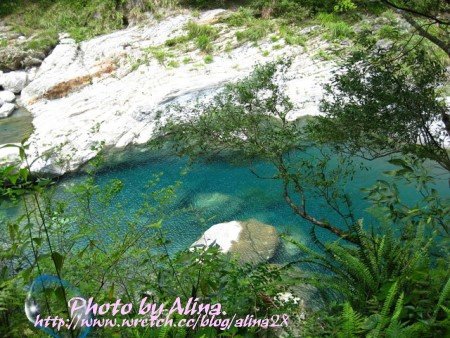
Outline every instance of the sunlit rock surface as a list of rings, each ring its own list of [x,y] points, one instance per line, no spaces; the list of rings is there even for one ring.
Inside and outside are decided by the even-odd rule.
[[[235,221],[217,224],[208,229],[191,247],[197,248],[200,247],[207,247],[215,245],[219,246],[221,251],[225,253],[229,253],[237,257],[243,263],[247,263],[258,264],[270,260],[274,255],[277,249],[279,242],[279,238],[276,229],[272,226],[264,224],[255,220],[251,220],[243,222]]]
[[[307,53],[302,46],[289,46],[282,41],[277,41],[277,48],[273,48],[274,43],[269,39],[257,43],[238,43],[233,29],[218,21],[218,17],[224,15],[224,11],[205,12],[197,18],[188,13],[172,16],[160,22],[150,21],[144,26],[136,26],[92,39],[79,44],[66,35],[61,35],[60,43],[44,61],[30,83],[22,91],[21,102],[33,115],[34,132],[30,139],[30,155],[33,160],[33,171],[60,174],[78,169],[97,154],[101,142],[108,148],[122,149],[127,146],[144,144],[153,137],[158,113],[169,104],[177,102],[191,102],[201,97],[207,99],[226,84],[248,75],[257,63],[264,63],[285,56],[294,56],[286,90],[298,108],[288,117],[292,120],[304,115],[315,115],[319,113],[318,102],[322,96],[322,83],[330,78],[333,63],[318,60],[311,56],[326,43],[319,41],[310,41]],[[213,63],[205,63],[205,53],[194,47],[182,50],[163,46],[168,39],[186,34],[185,25],[190,21],[213,24],[222,31],[214,44]],[[150,51],[148,47],[164,51],[170,58],[159,62]],[[269,55],[262,51],[270,51]]]

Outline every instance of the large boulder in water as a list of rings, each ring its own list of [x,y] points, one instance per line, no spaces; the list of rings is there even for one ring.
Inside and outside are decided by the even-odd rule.
[[[208,229],[191,247],[194,248],[207,247],[215,245],[219,246],[222,252],[234,255],[243,263],[259,264],[271,259],[274,255],[279,244],[279,238],[276,229],[272,226],[260,222],[254,219],[247,221],[235,221],[217,224]]]

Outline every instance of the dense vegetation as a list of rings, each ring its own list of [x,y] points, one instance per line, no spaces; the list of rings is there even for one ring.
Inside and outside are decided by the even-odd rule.
[[[274,167],[274,176],[265,178],[280,180],[285,201],[296,215],[309,223],[316,247],[307,247],[286,236],[282,239],[302,251],[301,259],[281,266],[268,264],[244,265],[212,248],[205,251],[182,251],[174,255],[168,253],[164,225],[170,219],[191,212],[188,208],[174,211],[173,205],[180,182],[170,186],[161,186],[158,176],[146,184],[145,199],[138,213],[131,215],[114,199],[124,187],[121,181],[113,180],[102,190],[96,180],[102,156],[93,161],[88,177],[61,196],[57,194],[52,180],[32,175],[28,168],[4,167],[0,169],[0,195],[22,207],[20,215],[2,218],[0,264],[0,335],[13,337],[36,336],[22,310],[27,288],[38,275],[55,275],[101,303],[121,298],[124,303],[137,303],[144,294],[156,301],[170,303],[175,296],[196,297],[212,302],[221,302],[226,312],[245,316],[250,313],[260,318],[289,312],[292,322],[285,335],[311,337],[445,337],[449,332],[450,282],[448,228],[450,217],[450,202],[434,188],[448,179],[450,164],[445,142],[450,136],[448,107],[441,98],[448,91],[449,19],[449,2],[434,0],[409,1],[291,0],[217,1],[78,1],[7,1],[0,2],[0,16],[25,35],[37,34],[35,49],[55,44],[58,31],[66,31],[79,40],[120,28],[146,9],[161,14],[164,8],[182,6],[200,8],[220,6],[244,6],[225,22],[245,28],[239,39],[255,42],[276,26],[292,43],[308,44],[292,32],[296,27],[315,22],[326,28],[324,37],[333,41],[351,38],[352,46],[336,55],[346,60],[330,85],[322,105],[325,115],[318,119],[292,121],[287,118],[294,107],[283,91],[283,78],[291,64],[289,59],[260,66],[246,79],[229,85],[210,102],[198,104],[193,108],[195,119],[161,124],[159,137],[152,146],[167,147],[168,143],[178,154],[188,156],[194,161],[231,152],[250,162],[263,159]],[[376,221],[368,223],[358,218],[345,188],[358,168],[354,155],[369,158],[386,157],[395,168],[364,191]],[[235,329],[231,331],[139,328],[129,329],[105,328],[94,332],[100,336],[161,337],[280,336],[280,330]],[[317,288],[325,305],[319,309],[305,309],[295,302],[279,302],[276,296],[299,285],[311,285]],[[38,297],[43,297],[41,313],[67,316],[65,301],[72,291],[61,282]],[[184,38],[170,42],[172,47],[193,39],[200,50],[211,52],[216,33],[213,28],[190,26]],[[308,208],[311,196],[321,200],[338,221],[320,218]],[[418,193],[415,204],[406,204],[398,192],[400,183],[410,185]],[[361,18],[376,13],[388,21],[376,29],[361,22]],[[317,231],[331,232],[337,241],[322,243],[317,237]],[[431,176],[430,167],[440,165],[444,178]],[[94,204],[111,211],[107,219],[97,213]],[[112,235],[106,230],[121,226],[126,236]],[[304,160],[292,155],[299,152],[315,154]],[[26,163],[27,147],[22,145],[19,152]],[[402,20],[409,23],[410,30],[400,28]],[[132,313],[125,318],[135,318],[138,314]],[[380,47],[379,40],[388,41]]]

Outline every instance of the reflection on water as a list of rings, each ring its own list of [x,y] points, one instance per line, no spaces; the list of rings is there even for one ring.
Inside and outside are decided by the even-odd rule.
[[[20,108],[15,110],[13,114],[9,118],[0,119],[0,144],[11,143],[19,143],[24,139],[30,136],[33,130],[32,120],[32,116],[25,108]]]

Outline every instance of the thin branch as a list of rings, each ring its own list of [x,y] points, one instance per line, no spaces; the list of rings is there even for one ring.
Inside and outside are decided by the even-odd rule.
[[[289,194],[288,182],[284,182],[284,197],[286,201],[291,208],[295,213],[301,217],[314,225],[318,226],[329,231],[337,236],[354,244],[358,244],[358,240],[354,236],[328,223],[320,221],[308,214],[294,203]]]
[[[409,8],[402,7],[388,0],[381,0],[384,4],[390,7],[397,9],[397,10],[406,12],[416,16],[422,17],[433,21],[436,23],[443,25],[450,25],[450,22],[444,21],[432,15],[417,11],[413,9]]]
[[[425,29],[417,22],[412,18],[412,16],[405,13],[402,13],[402,15],[407,22],[417,30],[418,34],[422,36],[427,39],[441,49],[450,57],[450,44],[449,44],[435,36],[430,33]]]

